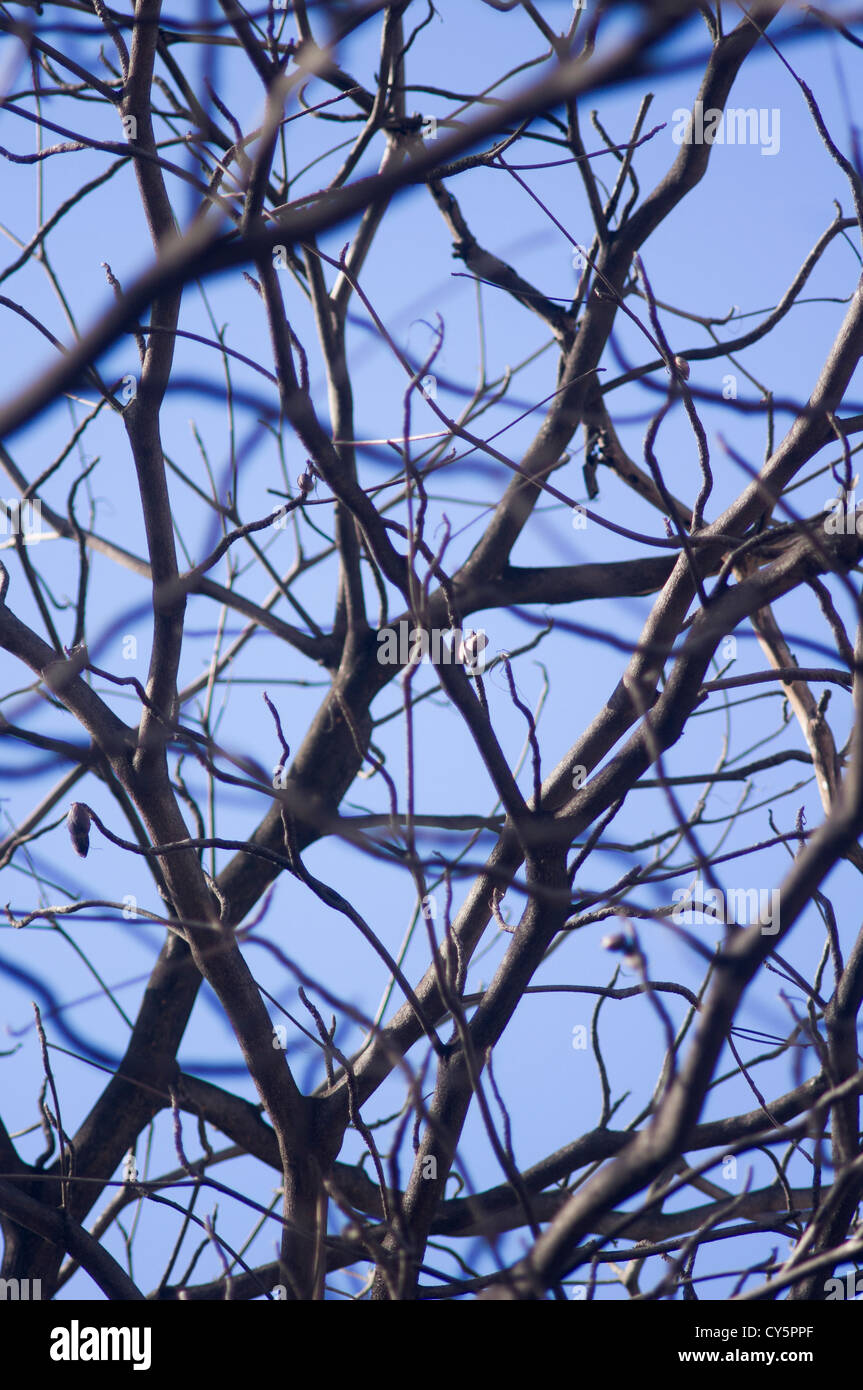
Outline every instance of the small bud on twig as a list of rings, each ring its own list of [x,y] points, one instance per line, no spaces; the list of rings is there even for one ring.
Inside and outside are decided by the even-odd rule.
[[[297,486],[303,497],[307,496],[310,492],[314,490],[316,483],[316,478],[312,470],[311,465],[307,465],[305,470],[297,479]]]
[[[70,807],[67,817],[67,825],[75,852],[81,857],[86,857],[89,849],[89,833],[91,822],[90,812],[86,805],[74,801]]]

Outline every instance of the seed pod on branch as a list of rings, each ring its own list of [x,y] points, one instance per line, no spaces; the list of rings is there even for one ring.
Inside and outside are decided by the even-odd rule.
[[[85,804],[73,801],[67,816],[67,825],[75,852],[81,857],[86,857],[89,850],[89,834],[91,822],[90,811]]]

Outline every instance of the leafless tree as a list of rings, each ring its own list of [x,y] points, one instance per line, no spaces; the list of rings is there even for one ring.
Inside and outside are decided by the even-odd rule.
[[[817,46],[860,62],[852,18],[760,0],[745,8],[691,3],[353,3],[169,6],[68,0],[2,6],[7,252],[0,303],[10,363],[0,426],[7,489],[0,611],[8,834],[3,844],[7,1021],[36,993],[34,1027],[0,1062],[7,1075],[38,1057],[43,1085],[11,1101],[0,1132],[3,1277],[122,1299],[516,1298],[829,1299],[863,1257],[857,1022],[863,996],[858,876],[863,872],[863,653],[854,459],[863,422],[850,388],[863,348],[863,179],[853,121],[833,130],[794,62]],[[810,249],[787,230],[799,267],[780,298],[723,315],[654,289],[653,247],[715,169],[718,126],[743,67],[757,60],[778,66],[845,192]],[[177,1057],[210,998],[237,1038],[219,1082]],[[116,945],[159,932],[162,945],[127,1017]],[[555,247],[555,275],[506,261],[510,199],[532,235]],[[102,1004],[98,1049],[57,970],[83,960]],[[479,78],[465,93],[426,45],[477,45]],[[779,1033],[753,1032],[745,1002],[779,981],[786,1010]],[[833,323],[826,355],[804,338],[800,309],[813,281]],[[675,145],[668,84],[684,73],[698,97]],[[541,688],[537,658],[594,673],[576,697],[551,676]],[[539,1117],[554,1112],[563,1144],[526,1162]],[[416,303],[429,318],[420,351],[392,306]],[[810,375],[802,392],[782,384],[790,342]],[[600,102],[631,100],[630,128],[615,130]],[[429,782],[434,759],[464,765],[458,783]],[[561,1044],[558,1005],[590,1008]],[[553,1047],[580,1070],[567,1084],[544,1057]],[[159,1260],[155,1281],[135,1274],[140,1245]],[[731,441],[744,429],[764,452],[756,464]],[[801,786],[820,797],[820,821],[806,823]],[[92,309],[99,261],[109,307]],[[339,952],[366,963],[355,988]],[[568,535],[569,563],[548,561]],[[708,254],[688,241],[680,264]]]

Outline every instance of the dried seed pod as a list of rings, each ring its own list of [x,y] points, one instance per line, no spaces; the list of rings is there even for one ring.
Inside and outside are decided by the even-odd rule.
[[[487,634],[483,630],[471,631],[465,633],[457,645],[457,657],[460,663],[464,665],[469,672],[474,673],[483,669],[484,663],[484,653],[489,641]]]
[[[90,810],[83,803],[73,802],[67,816],[67,825],[75,852],[81,857],[86,857],[89,849],[89,833],[91,822]]]

